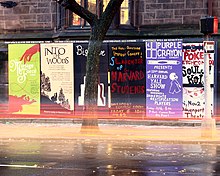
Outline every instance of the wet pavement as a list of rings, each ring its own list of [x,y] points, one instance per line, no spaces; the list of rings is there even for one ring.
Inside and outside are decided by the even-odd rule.
[[[129,175],[148,176],[161,176],[159,175],[184,176],[214,176],[220,175],[220,148],[219,127],[217,129],[215,138],[201,138],[201,127],[181,127],[159,126],[110,125],[99,125],[99,131],[81,131],[81,124],[0,124],[0,176],[82,176],[125,176]]]
[[[220,146],[213,144],[209,145],[191,144],[180,144],[147,142],[144,140],[135,141],[121,140],[111,140],[101,139],[97,140],[89,139],[73,139],[69,140],[65,139],[56,140],[34,139],[27,139],[17,140],[19,139],[15,139],[8,141],[5,140],[0,142],[0,176],[7,176],[75,176],[125,176],[129,175],[148,176],[171,175],[176,176],[184,175],[209,176],[220,175]]]
[[[140,140],[160,142],[190,143],[209,143],[220,144],[220,126],[217,126],[216,131],[214,136],[210,138],[202,137],[202,130],[201,126],[194,126],[196,127],[188,126],[155,126],[133,125],[123,125],[101,124],[99,126],[99,131],[95,133],[93,131],[89,131],[86,133],[81,133],[81,124],[57,124],[35,123],[13,123],[1,124],[0,122],[0,139],[24,139],[28,138],[35,139],[46,139],[44,138],[53,139],[86,139],[90,138],[94,139],[98,139],[102,138],[119,140],[123,139],[132,140]]]

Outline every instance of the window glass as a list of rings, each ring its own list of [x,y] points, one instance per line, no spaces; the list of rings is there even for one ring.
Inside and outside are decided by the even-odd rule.
[[[124,0],[121,6],[120,15],[120,24],[129,24],[129,0]],[[109,1],[110,0],[103,0],[103,9],[105,10],[106,7]]]
[[[121,6],[120,15],[120,24],[121,24],[125,25],[130,23],[129,20],[129,0],[124,0]],[[87,2],[87,6],[88,10],[89,10],[94,13],[96,14],[96,0],[84,0]],[[73,13],[72,18],[72,24],[75,26],[77,26],[81,25],[81,18],[77,15]],[[110,0],[103,0],[103,9],[104,11],[106,7],[109,1]],[[81,0],[76,0],[76,2],[80,4],[81,6],[82,4]]]
[[[103,0],[103,9],[104,11],[106,7],[109,1],[110,0]]]
[[[120,15],[120,24],[124,24],[125,26],[125,24],[129,24],[129,5],[128,0],[124,0],[121,6]]]
[[[88,10],[95,14],[96,14],[96,0],[88,0]]]
[[[0,94],[1,100],[0,98],[0,103],[7,103],[8,101],[8,55],[6,51],[1,51],[1,47],[0,49],[0,61],[1,59],[0,66]],[[5,49],[4,47],[3,49]]]
[[[73,12],[72,19],[72,23],[74,26],[78,26],[81,25],[81,18],[77,15],[74,13]],[[81,5],[81,0],[76,0],[77,3]]]

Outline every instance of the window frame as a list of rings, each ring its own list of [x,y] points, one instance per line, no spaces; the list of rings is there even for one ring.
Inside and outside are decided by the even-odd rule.
[[[130,27],[132,25],[131,22],[131,15],[130,10],[131,0],[128,0],[128,19],[129,23],[127,24],[121,24],[121,8],[116,14],[112,22],[112,26],[111,24],[110,29],[116,29],[120,27],[125,28]],[[73,12],[66,10],[67,11],[65,15],[66,17],[66,24],[64,28],[69,27],[67,28],[75,29],[79,29],[86,28],[90,29],[90,27],[86,22],[84,19],[80,18],[80,23],[79,25],[75,25],[71,22],[73,22]],[[84,4],[84,7],[88,8],[88,4],[89,0],[81,0],[81,4]],[[97,11],[102,11],[102,8],[101,8]],[[96,0],[96,4],[97,2],[99,0]],[[97,10],[97,8],[95,9]]]

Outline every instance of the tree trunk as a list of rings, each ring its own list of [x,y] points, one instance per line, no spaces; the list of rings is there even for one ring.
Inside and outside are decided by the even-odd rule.
[[[84,113],[82,125],[82,128],[87,127],[98,127],[98,118],[97,109],[98,111],[97,102],[98,95],[99,73],[100,60],[99,56],[101,49],[102,43],[107,32],[115,15],[117,11],[119,11],[121,5],[124,0],[110,0],[104,12],[101,11],[103,1],[99,1],[100,4],[97,5],[97,10],[100,11],[96,14],[94,14],[87,9],[78,4],[75,0],[58,0],[58,3],[64,7],[75,13],[85,20],[90,24],[91,28],[91,33],[89,41],[88,52],[86,67],[86,80],[85,84],[84,105]]]
[[[97,113],[98,109],[97,102],[98,92],[99,76],[100,60],[100,56],[99,56],[101,49],[103,39],[100,40],[100,36],[104,35],[103,34],[99,29],[99,25],[98,24],[92,28],[92,30],[89,42],[88,49],[88,53],[86,67],[86,77],[84,103],[85,101],[84,109],[84,113],[82,125],[82,129],[86,127],[98,129],[98,115]]]

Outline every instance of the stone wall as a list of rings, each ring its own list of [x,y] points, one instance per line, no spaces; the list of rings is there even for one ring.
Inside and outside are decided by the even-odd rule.
[[[154,25],[175,24],[180,24],[187,25],[191,24],[194,25],[198,25],[200,21],[200,17],[207,16],[208,12],[208,0],[140,0],[139,3],[139,7],[138,18],[139,26],[144,25]],[[217,16],[220,17],[220,1],[218,0],[213,0],[213,16]]]
[[[56,23],[56,4],[54,1],[50,0],[38,1],[40,0],[14,0],[19,4],[15,7],[11,8],[11,9],[0,6],[0,31],[13,31],[13,32],[25,30],[44,30],[53,29]]]
[[[136,27],[153,25],[169,25],[174,27],[180,27],[177,25],[199,25],[200,18],[208,14],[208,0],[131,0],[133,7],[131,7],[131,21]],[[0,6],[0,34],[14,32],[12,33],[23,31],[33,31],[52,30],[56,27],[57,21],[57,16],[56,11],[57,5],[55,1],[51,0],[13,0],[19,4],[12,9],[8,9]],[[212,9],[213,16],[217,16],[220,20],[220,0],[213,0],[213,11]]]

